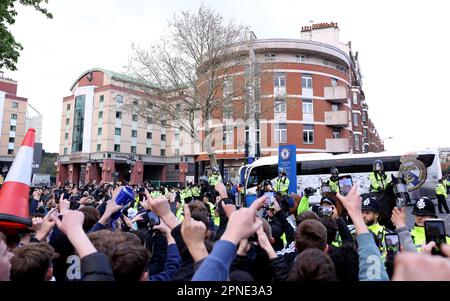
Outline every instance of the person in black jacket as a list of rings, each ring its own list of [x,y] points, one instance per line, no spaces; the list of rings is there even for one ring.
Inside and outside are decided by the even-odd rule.
[[[114,279],[111,267],[105,254],[98,252],[89,239],[82,228],[84,216],[80,211],[67,211],[64,215],[62,222],[57,216],[52,216],[50,217],[55,223],[58,229],[65,234],[79,255],[81,263],[81,281],[113,281]]]

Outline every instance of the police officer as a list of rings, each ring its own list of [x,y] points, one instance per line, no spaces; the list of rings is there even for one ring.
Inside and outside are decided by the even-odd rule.
[[[304,190],[304,193],[298,205],[297,210],[297,216],[304,212],[308,211],[310,207],[309,202],[309,197],[313,195],[316,191],[315,189],[310,187],[306,187]]]
[[[200,194],[201,192],[199,187],[197,186],[199,185],[194,185],[191,187],[191,191],[192,197],[194,200],[199,200],[200,198]]]
[[[423,245],[426,244],[426,240],[424,224],[426,220],[431,219],[437,218],[436,213],[435,206],[433,202],[427,197],[421,197],[416,203],[412,212],[413,215],[415,215],[415,223],[414,227],[410,231],[412,239],[417,250],[420,252]],[[450,244],[450,238],[447,236],[447,244]]]
[[[216,184],[220,182],[222,182],[222,178],[219,172],[218,166],[217,168],[216,166],[212,168],[212,173],[208,180],[210,186],[215,187]]]
[[[380,225],[378,222],[380,211],[380,202],[376,196],[371,196],[367,195],[362,201],[362,205],[361,210],[363,217],[363,219],[370,232],[374,234],[376,238],[376,242],[382,254],[384,253],[384,248],[385,244],[384,242],[385,234],[390,232],[384,227]]]
[[[287,195],[288,194],[289,184],[289,180],[287,177],[286,170],[283,168],[281,168],[279,172],[279,177],[275,180],[274,191],[281,194],[283,196]]]
[[[373,165],[373,171],[369,176],[369,180],[371,184],[371,192],[374,192],[383,193],[384,191],[390,183],[391,179],[385,174],[383,162],[380,160],[376,160]]]
[[[185,203],[188,204],[192,201],[192,194],[191,190],[191,186],[190,182],[187,186],[187,187],[184,188],[182,192],[184,200]]]
[[[444,213],[442,209],[443,206],[445,210],[448,215],[450,212],[447,203],[447,188],[445,184],[443,179],[439,179],[438,183],[436,187],[436,192],[438,203],[438,208],[440,213],[442,214]]]
[[[333,193],[336,194],[338,191],[339,193],[339,172],[337,168],[335,167],[334,167],[330,169],[331,176],[327,183]]]

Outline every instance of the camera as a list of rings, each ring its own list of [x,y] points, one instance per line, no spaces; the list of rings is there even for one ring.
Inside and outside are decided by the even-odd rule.
[[[328,206],[320,206],[318,209],[318,215],[321,217],[328,216],[332,216],[333,214],[333,208]]]

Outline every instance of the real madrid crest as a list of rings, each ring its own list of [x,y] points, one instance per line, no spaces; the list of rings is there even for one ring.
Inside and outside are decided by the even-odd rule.
[[[417,189],[421,187],[425,181],[427,177],[427,171],[426,167],[423,162],[417,159],[417,154],[406,154],[400,158],[401,164],[399,168],[398,176],[402,177],[406,180],[408,191],[412,191]]]
[[[281,158],[284,160],[289,160],[289,159],[291,155],[291,153],[289,149],[287,148],[282,148],[281,151]]]

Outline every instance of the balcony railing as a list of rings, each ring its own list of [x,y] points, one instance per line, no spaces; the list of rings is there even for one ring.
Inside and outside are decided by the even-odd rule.
[[[332,154],[341,153],[348,153],[350,150],[350,142],[348,138],[339,138],[337,139],[326,139],[326,151],[329,153],[334,153]]]
[[[331,111],[327,112],[324,112],[325,118],[325,123],[327,126],[340,127],[344,127],[348,126],[349,121],[348,119],[348,115],[347,111]]]
[[[347,102],[347,89],[345,86],[341,86],[337,85],[339,86],[328,86],[324,87],[324,98],[329,101],[333,103],[343,103]]]

